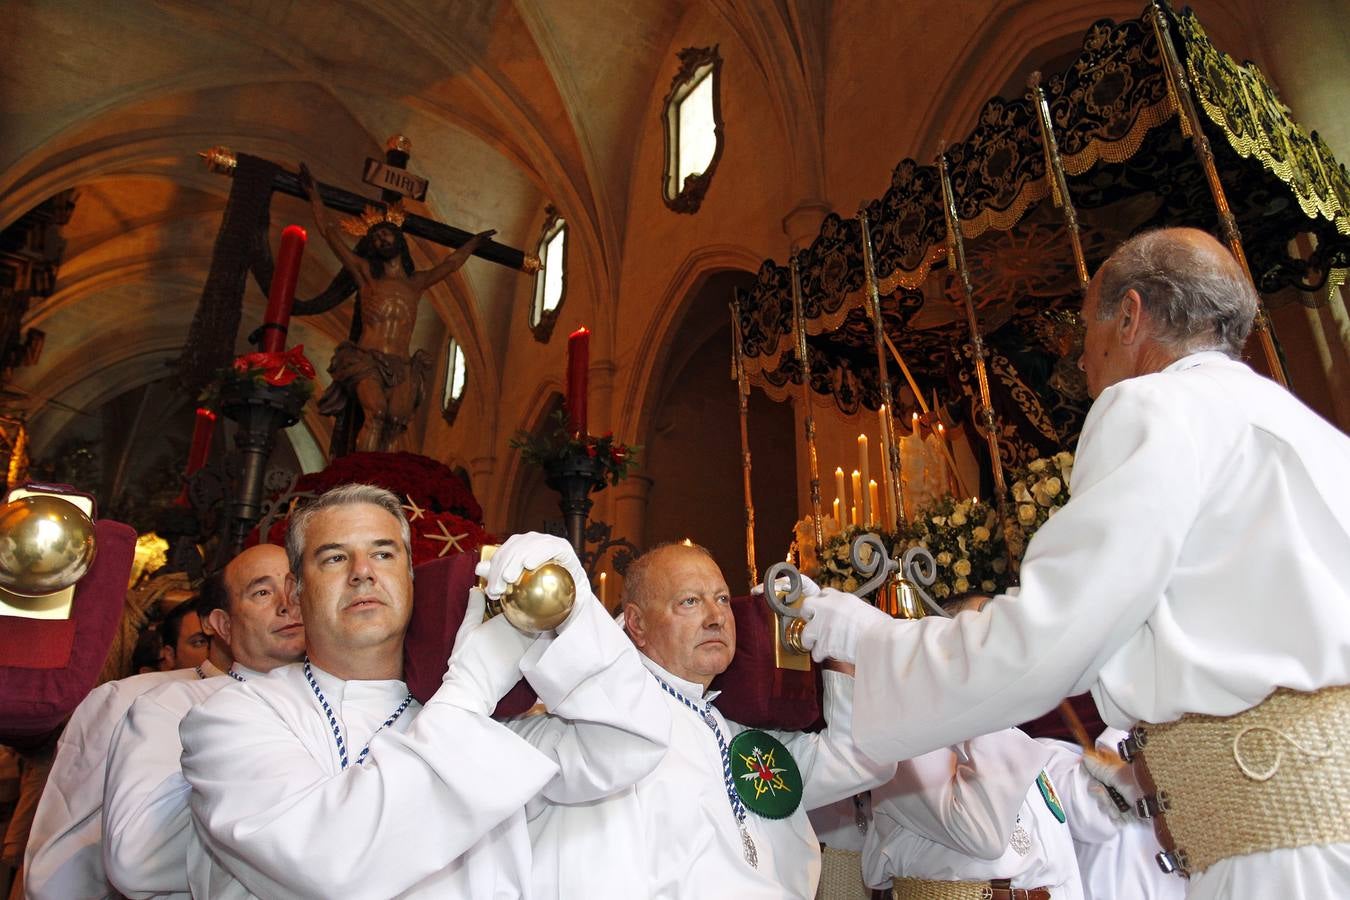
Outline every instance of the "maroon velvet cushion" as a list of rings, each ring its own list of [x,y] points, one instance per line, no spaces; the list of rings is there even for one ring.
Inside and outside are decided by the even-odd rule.
[[[96,555],[88,574],[76,585],[71,617],[65,620],[42,620],[0,615],[0,743],[21,743],[57,729],[94,686],[120,624],[134,552],[136,533],[129,525],[102,519],[96,523]]]
[[[478,552],[467,552],[428,561],[414,568],[414,604],[410,623],[404,646],[405,679],[411,692],[419,702],[425,703],[439,688],[456,635],[464,618],[469,590],[476,581],[474,570],[478,561]],[[498,704],[493,717],[506,718],[525,712],[536,702],[537,697],[523,678]]]
[[[737,649],[732,664],[711,685],[722,692],[715,704],[728,719],[750,727],[786,730],[806,730],[818,724],[822,714],[819,699],[819,670],[814,665],[811,671],[786,670],[777,668],[774,661],[773,630],[776,626],[774,615],[762,597],[744,596],[733,598],[732,607],[737,629]]]

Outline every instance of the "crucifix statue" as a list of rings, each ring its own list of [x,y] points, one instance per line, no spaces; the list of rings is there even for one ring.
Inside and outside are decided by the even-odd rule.
[[[328,214],[307,166],[300,164],[300,182],[311,203],[317,227],[344,267],[336,280],[346,279],[342,294],[358,293],[359,335],[338,345],[328,369],[334,380],[319,401],[319,410],[326,415],[337,415],[353,400],[365,417],[355,445],[360,451],[400,451],[406,449],[406,432],[410,419],[424,398],[432,362],[423,349],[409,356],[410,343],[422,294],[460,268],[481,243],[496,233],[491,229],[476,234],[433,268],[416,271],[402,227],[406,213],[398,201],[383,209],[368,205],[361,217],[342,220],[340,229],[359,239],[350,247]]]

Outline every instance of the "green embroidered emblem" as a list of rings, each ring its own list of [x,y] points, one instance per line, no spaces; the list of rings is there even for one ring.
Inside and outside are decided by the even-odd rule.
[[[1064,823],[1066,819],[1064,808],[1046,772],[1042,770],[1037,779],[1037,785],[1048,808],[1060,823]]]
[[[783,744],[762,731],[748,730],[736,735],[729,747],[732,778],[737,793],[746,807],[757,815],[772,819],[782,819],[793,813],[800,803],[802,794],[802,778],[797,764]]]

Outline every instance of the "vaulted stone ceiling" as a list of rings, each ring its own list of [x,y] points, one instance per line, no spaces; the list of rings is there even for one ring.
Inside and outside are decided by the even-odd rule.
[[[490,0],[199,3],[179,0],[110,3],[54,0],[7,6],[0,44],[0,229],[59,190],[78,189],[56,293],[31,309],[27,324],[49,335],[40,365],[15,371],[14,386],[27,391],[36,452],[46,450],[73,414],[164,376],[180,352],[206,273],[230,182],[206,171],[196,153],[216,143],[291,165],[305,159],[321,180],[364,193],[359,166],[395,132],[413,138],[412,170],[432,181],[424,213],[470,231],[492,227],[502,242],[531,251],[551,203],[569,220],[569,278],[585,280],[596,318],[611,316],[638,241],[659,247],[678,228],[681,244],[740,241],[753,255],[782,255],[798,209],[808,231],[827,207],[847,211],[883,189],[890,165],[907,154],[930,152],[938,136],[963,133],[986,98],[1003,87],[1046,36],[1071,44],[1095,16],[1137,16],[1141,0],[1104,0],[1085,10],[1050,0],[930,0],[878,5],[862,0]],[[671,216],[634,230],[635,193],[656,189],[657,173],[637,169],[643,143],[658,126],[652,110],[667,90],[675,56],[693,32],[697,41],[710,32],[750,64],[738,71],[772,126],[750,135],[743,107],[730,133],[763,160],[784,193],[752,200],[766,209],[764,236],[714,235],[706,222]],[[488,416],[506,365],[511,317],[526,291],[520,273],[478,261],[438,288],[423,306],[415,343],[455,334],[465,349],[471,373],[495,384],[479,413]],[[291,343],[303,343],[320,367],[347,332],[350,307],[293,323]],[[313,234],[298,294],[312,297],[339,267]],[[274,233],[289,221],[311,225],[305,204],[277,194],[271,211]],[[259,321],[264,297],[250,285],[243,321]],[[498,445],[518,422],[484,424]],[[322,440],[330,422],[312,413],[305,423]],[[442,251],[415,246],[420,266]],[[656,297],[668,284],[643,284],[641,293]],[[1223,9],[1244,0],[1210,0],[1206,5]]]

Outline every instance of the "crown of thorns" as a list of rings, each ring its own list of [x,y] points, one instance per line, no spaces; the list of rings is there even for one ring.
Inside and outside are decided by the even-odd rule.
[[[396,201],[383,208],[367,204],[360,217],[348,217],[341,220],[340,227],[347,233],[356,237],[364,237],[373,228],[380,225],[388,225],[401,228],[407,216],[401,201]]]

